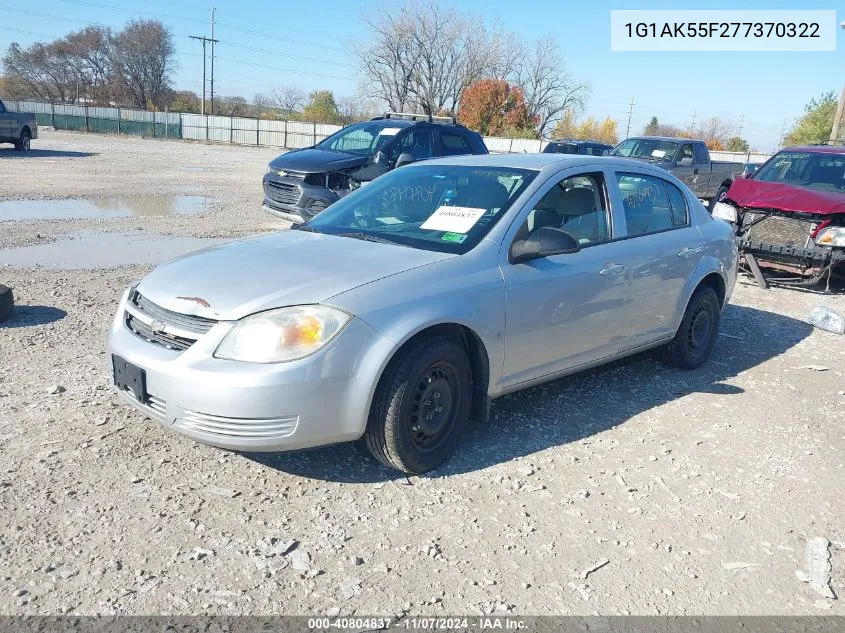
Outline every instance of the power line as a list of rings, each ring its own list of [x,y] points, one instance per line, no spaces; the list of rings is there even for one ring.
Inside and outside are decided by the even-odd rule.
[[[355,65],[350,63],[309,57],[279,52],[247,45],[233,43],[226,40],[219,40],[222,45],[263,53],[277,57],[285,57],[298,60],[329,64],[337,66],[343,66],[355,68]]]
[[[348,81],[354,80],[352,78],[326,74],[317,73],[278,67],[254,63],[236,59],[226,58],[228,57],[217,56],[218,60],[234,63],[256,68],[285,72],[303,76],[327,78]]]
[[[204,23],[204,20],[196,18],[191,18],[162,13],[157,13],[132,9],[83,0],[59,0],[62,2],[78,5],[87,6],[118,11],[152,17],[156,17],[179,21],[195,23]]]

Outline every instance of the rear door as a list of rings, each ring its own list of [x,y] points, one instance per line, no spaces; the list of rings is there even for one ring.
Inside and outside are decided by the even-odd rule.
[[[630,269],[632,299],[628,315],[630,320],[626,325],[627,345],[632,349],[672,335],[677,322],[679,306],[688,280],[698,264],[703,250],[703,239],[697,227],[692,224],[688,202],[682,190],[670,181],[638,169],[627,167],[615,171],[611,188],[624,212],[627,249]]]

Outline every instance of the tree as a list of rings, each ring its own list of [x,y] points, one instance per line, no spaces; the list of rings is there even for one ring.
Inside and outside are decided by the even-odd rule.
[[[617,129],[617,121],[608,116],[602,122],[599,126],[596,134],[595,139],[600,141],[609,145],[616,145],[619,141]]]
[[[748,142],[744,139],[738,136],[733,136],[728,138],[725,144],[725,146],[728,151],[739,152],[748,152],[750,147]]]
[[[796,123],[791,131],[785,138],[785,146],[823,143],[829,140],[832,130],[838,102],[833,91],[823,93],[819,98],[812,99],[805,107],[805,113]]]
[[[644,136],[658,136],[659,123],[657,117],[653,116],[650,121],[645,127],[643,131]]]
[[[271,93],[271,97],[274,105],[280,110],[285,117],[289,117],[305,105],[305,94],[297,88],[289,86],[274,87]]]
[[[323,90],[312,92],[309,96],[309,103],[303,108],[302,115],[303,120],[310,122],[329,124],[337,124],[341,122],[341,118],[336,101],[332,92],[327,90]]]
[[[725,144],[733,129],[733,125],[717,117],[712,117],[703,121],[693,133],[693,136],[702,139],[711,150],[724,150]]]
[[[500,79],[486,79],[477,82],[468,87],[461,96],[458,116],[463,124],[485,136],[504,136],[507,129],[519,132],[527,130],[533,131],[535,123],[529,115],[523,92],[520,88]]]
[[[123,30],[110,39],[108,49],[108,57],[111,68],[129,103],[139,108],[146,108],[152,106],[162,106],[170,90],[171,75],[176,66],[174,46],[171,33],[161,22],[150,20],[137,20],[129,22]]]
[[[576,127],[575,113],[571,110],[566,110],[563,115],[558,121],[551,134],[551,138],[557,140],[576,138]]]
[[[505,51],[505,36],[497,26],[489,27],[480,15],[459,12],[438,2],[419,3],[407,0],[398,10],[391,5],[385,5],[364,20],[369,32],[366,38],[352,44],[352,54],[357,58],[370,95],[385,101],[390,109],[401,111],[416,107],[429,115],[442,110],[456,111],[462,93],[475,81],[495,74],[494,70],[500,68]]]
[[[593,140],[612,145],[616,145],[618,141],[617,122],[608,116],[601,122],[590,116],[578,124],[573,111],[567,110],[557,124],[552,134],[553,139]]]
[[[200,97],[192,91],[177,91],[173,93],[169,106],[169,109],[174,112],[199,113],[201,108]]]
[[[531,51],[523,51],[518,57],[521,61],[513,72],[514,80],[525,92],[529,116],[537,121],[538,131],[542,136],[551,123],[567,110],[580,110],[589,91],[588,84],[574,81],[566,72],[557,40],[553,35],[537,39]]]

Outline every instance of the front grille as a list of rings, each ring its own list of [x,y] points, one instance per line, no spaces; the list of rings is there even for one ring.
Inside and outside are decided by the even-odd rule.
[[[213,319],[178,313],[159,306],[134,290],[130,297],[130,303],[138,314],[134,314],[128,310],[125,314],[125,321],[128,328],[139,337],[151,343],[176,351],[183,351],[187,349],[218,322]],[[138,313],[149,319],[139,318]]]
[[[146,404],[153,412],[162,417],[166,416],[166,402],[158,397],[148,394]]]
[[[283,204],[294,205],[300,200],[302,192],[298,185],[271,180],[267,180],[267,195],[273,200]]]
[[[745,233],[744,238],[746,242],[753,244],[766,244],[799,249],[803,249],[813,245],[812,234],[818,226],[817,222],[779,216],[746,212],[743,217],[743,225],[748,226],[759,219],[757,223],[753,224]]]
[[[189,348],[196,340],[184,337],[174,335],[161,331],[155,331],[149,326],[127,312],[126,319],[126,324],[128,328],[138,336],[150,342],[172,350],[183,351]]]

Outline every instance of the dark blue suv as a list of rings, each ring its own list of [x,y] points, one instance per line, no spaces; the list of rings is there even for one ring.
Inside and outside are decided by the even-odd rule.
[[[480,135],[455,122],[453,118],[389,113],[383,116],[345,127],[312,147],[294,150],[279,156],[270,163],[263,180],[264,194],[264,210],[293,222],[301,223],[311,218],[348,193],[392,169],[416,161],[434,157],[468,154],[488,154],[487,149]]]

